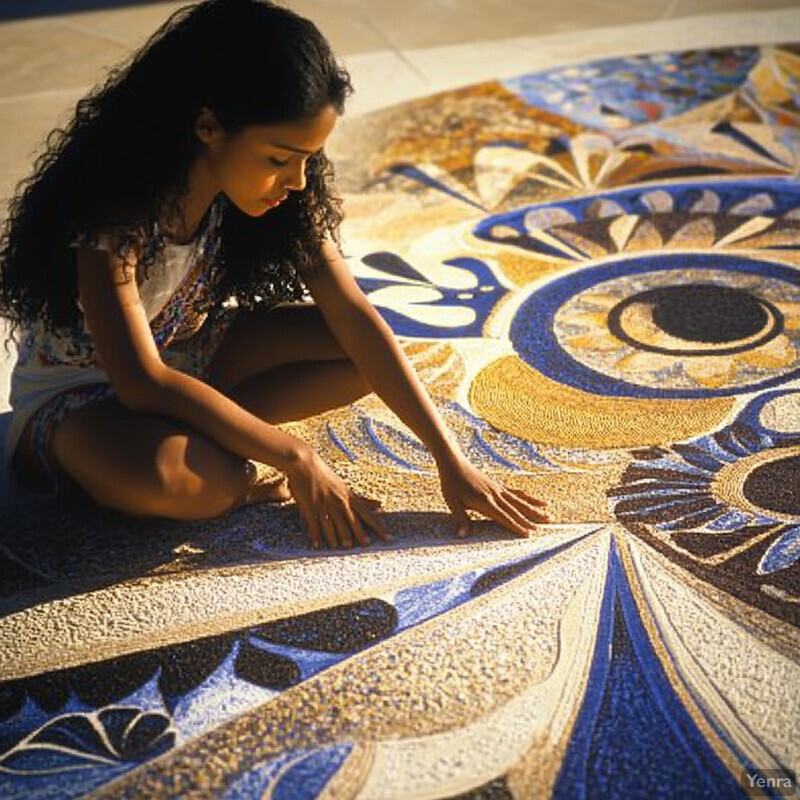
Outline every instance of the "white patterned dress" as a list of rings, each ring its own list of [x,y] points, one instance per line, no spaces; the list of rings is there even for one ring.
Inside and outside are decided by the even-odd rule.
[[[36,491],[52,493],[57,487],[50,451],[50,442],[54,426],[72,411],[115,394],[107,374],[101,367],[90,331],[81,314],[77,326],[49,331],[41,320],[30,326],[21,335],[18,358],[11,377],[10,401],[13,413],[5,448],[6,458],[21,486]],[[215,200],[198,235],[189,244],[177,244],[166,241],[148,268],[137,271],[138,289],[155,342],[164,361],[177,369],[204,379],[215,349],[226,330],[232,315],[212,321],[208,319],[210,290],[218,276],[219,231],[225,200],[220,196]],[[74,244],[102,250],[112,250],[110,240],[105,237],[81,237]]]

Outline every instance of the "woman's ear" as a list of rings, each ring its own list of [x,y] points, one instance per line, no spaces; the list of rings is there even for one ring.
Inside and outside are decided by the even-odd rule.
[[[195,121],[195,132],[201,143],[207,146],[214,144],[224,132],[222,127],[211,109],[207,107],[202,107],[199,112]]]

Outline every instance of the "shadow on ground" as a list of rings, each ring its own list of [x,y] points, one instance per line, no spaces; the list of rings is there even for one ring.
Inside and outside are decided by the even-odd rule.
[[[217,520],[187,523],[129,517],[82,502],[18,498],[4,504],[0,510],[0,617],[44,601],[95,590],[127,580],[219,568],[230,568],[272,563],[301,558],[327,558],[382,549],[400,549],[515,538],[492,523],[476,523],[475,533],[467,540],[455,539],[449,514],[437,512],[387,512],[385,518],[394,540],[388,544],[375,539],[369,548],[314,550],[308,546],[293,503],[246,507]]]

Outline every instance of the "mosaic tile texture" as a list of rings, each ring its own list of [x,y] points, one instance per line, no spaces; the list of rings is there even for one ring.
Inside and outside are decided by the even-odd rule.
[[[394,543],[323,555],[307,549],[292,507],[242,509],[222,523],[146,525],[103,512],[52,509],[3,538],[0,564],[0,656],[0,798],[150,797],[402,800],[572,798],[743,798],[742,773],[786,776],[800,767],[800,79],[799,44],[650,55],[604,61],[472,86],[350,120],[334,154],[348,206],[345,247],[360,284],[399,336],[469,457],[485,469],[548,500],[554,523],[529,540],[516,539],[485,522],[471,541],[455,541],[438,492],[433,461],[417,440],[374,398],[295,426],[356,488],[385,498]]]

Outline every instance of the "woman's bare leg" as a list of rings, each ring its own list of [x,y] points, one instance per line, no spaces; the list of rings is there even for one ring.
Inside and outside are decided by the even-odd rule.
[[[101,505],[137,516],[160,516],[178,519],[200,519],[218,516],[249,500],[255,488],[254,476],[246,461],[226,451],[195,431],[172,420],[133,412],[125,408],[115,399],[89,405],[70,414],[56,427],[53,437],[53,453],[58,465],[91,497]]]
[[[255,376],[234,387],[229,394],[235,401],[252,413],[274,424],[305,419],[328,410],[352,403],[370,391],[351,361],[342,359],[333,361],[304,362],[284,365]]]
[[[135,515],[191,519],[213,518],[247,502],[288,499],[286,486],[265,486],[256,482],[246,462],[198,432],[174,420],[132,412],[113,399],[84,407],[66,417],[54,431],[53,446],[56,462],[76,483],[101,505]],[[216,357],[212,383],[270,424],[301,419],[351,402],[370,391],[354,366],[346,357],[314,306],[292,306],[265,313],[244,314],[241,322],[233,326]]]
[[[274,424],[302,419],[348,404],[369,393],[370,388],[337,342],[316,306],[309,304],[280,306],[270,311],[245,314],[232,327],[219,349],[212,366],[212,383],[253,413]]]

